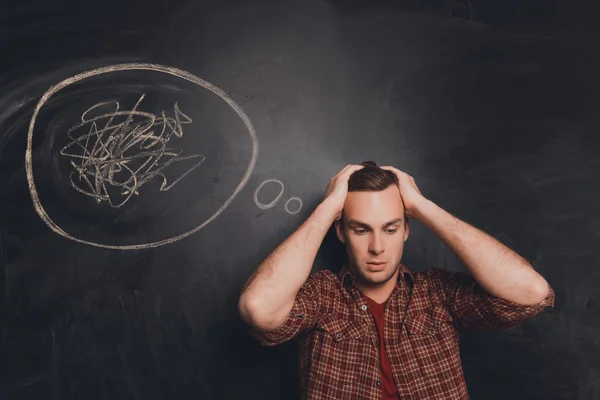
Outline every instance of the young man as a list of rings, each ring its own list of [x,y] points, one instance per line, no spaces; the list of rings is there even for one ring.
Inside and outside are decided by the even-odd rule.
[[[359,165],[349,165],[331,179],[325,198],[304,224],[273,251],[249,278],[239,299],[239,311],[254,337],[264,346],[273,346],[296,337],[300,346],[300,380],[303,399],[397,399],[410,400],[433,399],[469,399],[459,355],[459,329],[496,330],[513,327],[554,305],[554,292],[547,282],[521,257],[485,233],[451,215],[423,196],[410,175],[392,167],[378,167],[371,161]],[[409,232],[409,218],[416,218],[435,232],[471,272],[450,272],[432,267],[422,272],[412,273],[400,262]],[[338,274],[325,270],[309,275],[317,252],[329,228],[334,221],[338,238],[347,245],[347,261]]]

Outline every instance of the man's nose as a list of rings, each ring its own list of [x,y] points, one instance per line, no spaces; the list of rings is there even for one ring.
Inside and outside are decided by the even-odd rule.
[[[369,250],[371,253],[378,254],[382,253],[384,250],[384,242],[382,236],[378,233],[374,233],[371,238],[371,240],[369,246]]]

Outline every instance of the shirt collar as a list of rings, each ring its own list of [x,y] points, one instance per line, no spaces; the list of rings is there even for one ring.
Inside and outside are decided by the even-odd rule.
[[[414,277],[410,270],[402,263],[400,263],[398,278],[397,282],[402,279],[406,282],[410,283],[411,287],[414,282]],[[344,263],[338,273],[338,276],[343,283],[347,282],[352,282],[355,278],[354,276],[348,267],[347,263]]]

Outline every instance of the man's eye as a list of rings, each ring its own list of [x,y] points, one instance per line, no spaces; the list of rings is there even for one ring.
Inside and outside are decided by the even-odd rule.
[[[356,229],[353,231],[357,234],[363,234],[367,232],[367,230],[363,229]],[[397,229],[389,229],[385,231],[388,233],[391,234],[396,233]]]

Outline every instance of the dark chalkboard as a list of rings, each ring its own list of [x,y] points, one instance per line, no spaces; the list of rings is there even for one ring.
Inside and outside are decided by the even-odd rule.
[[[556,290],[556,306],[511,331],[461,335],[461,356],[472,399],[600,399],[600,273],[597,247],[600,229],[600,121],[598,36],[579,25],[494,25],[523,22],[523,2],[492,2],[470,11],[456,2],[332,2],[311,0],[271,2],[135,1],[86,3],[42,1],[15,3],[2,10],[2,51],[0,70],[0,398],[18,399],[297,399],[297,355],[294,343],[264,349],[247,334],[236,310],[241,287],[259,263],[306,219],[321,200],[330,177],[347,164],[371,160],[410,172],[425,196],[453,214],[491,234],[531,262]],[[415,272],[432,265],[457,271],[465,268],[431,231],[414,221],[402,261]],[[338,268],[344,251],[331,231],[320,250],[313,271]]]

